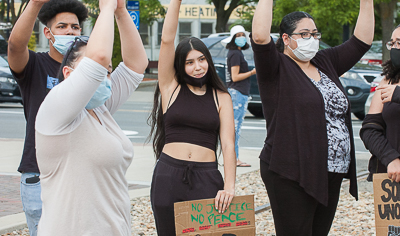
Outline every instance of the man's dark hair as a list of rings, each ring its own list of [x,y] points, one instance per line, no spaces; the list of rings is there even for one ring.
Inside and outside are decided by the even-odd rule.
[[[69,12],[75,14],[79,21],[80,26],[84,20],[88,17],[88,11],[85,5],[77,0],[51,0],[43,5],[38,15],[40,22],[49,27],[48,24],[57,14],[65,12]]]

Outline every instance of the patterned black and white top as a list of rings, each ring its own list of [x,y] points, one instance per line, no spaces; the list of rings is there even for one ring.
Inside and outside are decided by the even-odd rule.
[[[335,83],[319,70],[318,71],[322,79],[318,82],[310,78],[310,79],[319,90],[323,97],[325,105],[325,112],[328,141],[328,171],[336,173],[347,173],[350,165],[350,148],[351,150],[349,131],[345,123],[345,116],[348,109],[348,101],[343,92],[337,87]]]

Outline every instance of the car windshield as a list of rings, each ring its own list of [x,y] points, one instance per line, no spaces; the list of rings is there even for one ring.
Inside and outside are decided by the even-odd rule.
[[[382,43],[380,42],[373,42],[369,51],[371,53],[382,53]]]
[[[0,67],[8,67],[9,66],[8,63],[4,58],[0,57]]]

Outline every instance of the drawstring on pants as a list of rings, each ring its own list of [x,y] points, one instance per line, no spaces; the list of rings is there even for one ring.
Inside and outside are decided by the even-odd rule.
[[[186,184],[189,184],[189,188],[192,189],[192,185],[191,178],[192,170],[195,165],[196,164],[188,164],[185,169],[183,176],[182,182]]]

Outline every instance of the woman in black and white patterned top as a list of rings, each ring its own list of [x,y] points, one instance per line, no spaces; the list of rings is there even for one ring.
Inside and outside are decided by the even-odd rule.
[[[349,108],[347,99],[344,93],[337,87],[335,83],[331,80],[322,72],[318,70],[321,77],[321,81],[316,81],[310,78],[310,79],[322,94],[324,100],[325,108],[326,126],[328,138],[328,171],[335,173],[348,173],[350,162],[350,152],[351,148],[349,131],[345,123],[345,119],[346,113]]]
[[[338,77],[349,70],[369,49],[373,39],[374,19],[373,0],[360,0],[360,10],[353,37],[339,46],[318,51],[321,36],[311,15],[304,12],[292,12],[283,17],[280,26],[280,37],[275,45],[270,36],[274,0],[259,0],[253,19],[251,40],[261,100],[266,121],[267,135],[263,149],[260,155],[260,172],[269,196],[277,236],[296,235],[328,235],[335,213],[339,198],[341,185],[343,178],[350,178],[350,193],[357,199],[357,187],[354,142],[352,133],[350,105]]]

